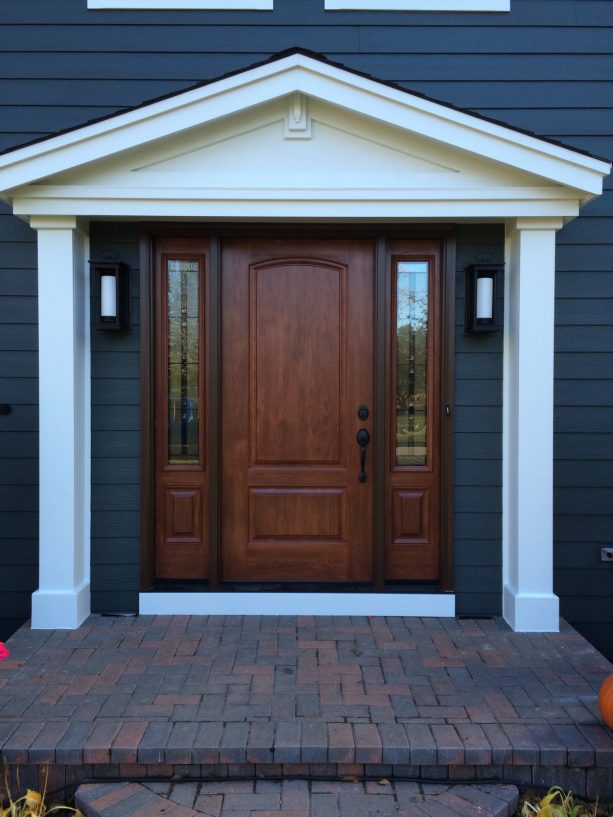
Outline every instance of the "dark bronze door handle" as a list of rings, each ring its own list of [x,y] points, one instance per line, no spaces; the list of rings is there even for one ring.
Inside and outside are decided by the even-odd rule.
[[[362,483],[366,482],[367,476],[366,478],[365,468],[366,452],[370,437],[368,430],[364,428],[362,428],[357,432],[356,439],[360,447],[360,471],[358,477],[359,481]]]

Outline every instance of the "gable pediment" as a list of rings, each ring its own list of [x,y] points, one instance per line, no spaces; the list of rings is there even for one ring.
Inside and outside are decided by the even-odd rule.
[[[301,102],[308,121],[308,131],[298,137],[287,132],[294,102],[293,97],[285,97],[242,114],[236,114],[221,121],[169,137],[156,145],[131,149],[116,157],[99,161],[90,166],[49,176],[42,184],[62,186],[175,189],[237,189],[257,191],[267,189],[291,191],[306,184],[312,189],[385,189],[398,192],[424,188],[529,187],[556,186],[532,175],[472,156],[466,152],[373,120],[361,114],[336,108],[318,100],[302,97]]]
[[[346,202],[347,217],[416,217],[417,202],[423,215],[479,216],[478,201],[488,216],[542,215],[575,216],[579,206],[599,192],[608,167],[606,163],[371,80],[298,53],[239,74],[21,149],[0,157],[0,186],[19,213],[49,213],[50,202],[61,203],[67,215],[180,216],[180,202],[190,202],[188,215],[255,217],[314,217],[312,202]],[[332,206],[317,211],[322,218],[338,215]]]

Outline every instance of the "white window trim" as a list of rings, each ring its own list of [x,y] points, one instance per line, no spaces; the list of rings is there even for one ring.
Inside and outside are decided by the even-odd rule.
[[[269,11],[273,10],[273,0],[87,0],[87,8],[91,10],[254,10]]]
[[[511,0],[324,0],[324,10],[341,11],[345,10],[400,11],[509,12]],[[257,10],[272,11],[274,0],[87,0],[87,8],[91,10]]]
[[[325,10],[336,11],[350,10],[361,11],[440,11],[463,12],[509,12],[511,0],[325,0]]]

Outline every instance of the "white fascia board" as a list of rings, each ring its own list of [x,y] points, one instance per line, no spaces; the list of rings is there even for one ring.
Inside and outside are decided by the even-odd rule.
[[[14,201],[37,200],[127,200],[162,201],[166,200],[209,201],[326,201],[332,200],[345,201],[472,201],[479,202],[528,200],[573,202],[579,198],[578,190],[573,197],[562,187],[416,187],[375,188],[371,187],[253,187],[226,186],[222,188],[206,187],[171,187],[80,185],[28,185],[12,192]]]
[[[119,154],[134,147],[139,147],[255,106],[295,91],[295,87],[288,81],[287,70],[270,72],[267,64],[210,84],[103,120],[11,151],[0,157],[0,190],[4,191],[102,159]]]
[[[463,12],[510,12],[510,0],[325,0],[324,10],[337,11],[351,10],[366,11],[440,11]]]
[[[354,83],[347,82],[347,75],[334,76],[334,68],[323,76],[314,72],[320,67],[316,65],[306,74],[299,90],[305,94],[322,98],[329,102],[366,115],[405,130],[497,162],[594,195],[601,195],[603,178],[609,174],[612,166],[606,162],[479,118],[380,84],[374,81],[350,75]]]
[[[597,196],[602,190],[602,178],[611,171],[608,163],[541,140],[384,85],[300,54],[296,54],[193,90],[11,152],[0,158],[0,190],[6,190],[146,144],[297,91],[366,115],[410,132],[415,133]]]

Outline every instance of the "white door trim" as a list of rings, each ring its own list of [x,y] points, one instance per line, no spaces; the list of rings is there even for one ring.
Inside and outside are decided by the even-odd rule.
[[[360,615],[440,617],[453,617],[455,613],[455,595],[451,593],[432,594],[338,593],[272,593],[268,592],[182,593],[149,592],[139,594],[139,613],[145,615]]]

